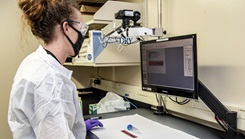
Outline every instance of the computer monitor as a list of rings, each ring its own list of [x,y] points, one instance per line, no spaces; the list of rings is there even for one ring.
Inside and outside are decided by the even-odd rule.
[[[198,87],[197,64],[197,57],[196,38],[196,34],[187,35],[171,37],[155,40],[144,41],[140,43],[141,66],[142,84],[142,90],[147,91],[159,93],[172,96],[182,97],[194,99],[198,99]]]

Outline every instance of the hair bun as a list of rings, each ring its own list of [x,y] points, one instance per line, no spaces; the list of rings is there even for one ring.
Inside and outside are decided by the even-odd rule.
[[[25,19],[27,24],[29,25],[33,34],[37,37],[41,39],[46,43],[52,40],[53,38],[53,33],[56,25],[60,24],[64,19],[67,19],[72,16],[75,16],[75,12],[74,8],[78,10],[79,10],[79,6],[76,0],[18,0],[18,4],[20,9],[24,12],[22,16],[24,20]]]
[[[18,3],[18,4],[20,8],[23,12],[24,14],[23,16],[27,19],[28,23],[37,22],[38,22],[42,21],[45,11],[45,10],[47,7],[47,0],[19,0]]]

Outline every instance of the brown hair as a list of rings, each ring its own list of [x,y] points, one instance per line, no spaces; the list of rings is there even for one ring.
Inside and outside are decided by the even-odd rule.
[[[27,23],[30,27],[33,34],[37,37],[41,39],[46,43],[47,43],[52,39],[55,25],[60,23],[65,19],[67,19],[74,15],[74,11],[73,8],[79,9],[79,6],[76,0],[18,0],[18,4],[20,8],[23,12],[23,16]]]

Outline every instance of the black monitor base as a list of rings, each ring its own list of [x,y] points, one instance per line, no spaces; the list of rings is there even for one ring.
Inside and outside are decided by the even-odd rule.
[[[154,114],[159,115],[167,114],[166,113],[166,111],[165,111],[163,106],[157,106],[157,111],[154,111]]]

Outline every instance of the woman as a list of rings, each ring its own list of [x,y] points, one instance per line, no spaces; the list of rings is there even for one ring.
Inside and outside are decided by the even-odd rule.
[[[23,16],[30,27],[33,34],[38,38],[44,41],[45,46],[39,46],[37,50],[25,58],[21,64],[15,76],[11,91],[8,118],[9,125],[15,139],[36,139],[84,139],[86,135],[86,132],[95,126],[104,126],[98,120],[88,120],[84,122],[83,115],[79,104],[75,84],[70,80],[72,72],[62,66],[68,56],[77,56],[83,42],[83,38],[88,28],[83,22],[81,13],[79,11],[79,6],[75,0],[18,0],[18,5],[23,12]]]

